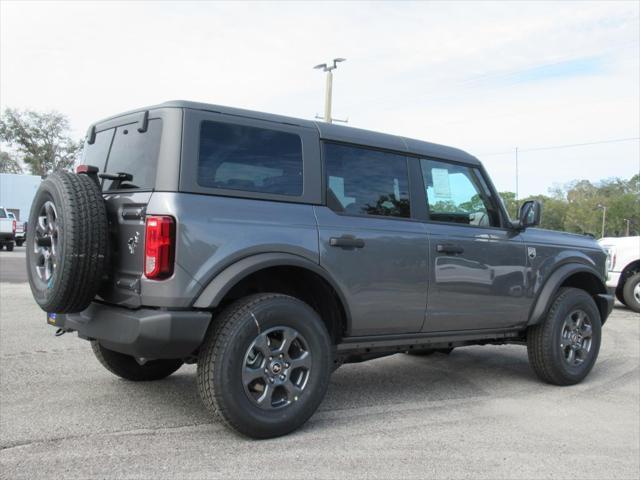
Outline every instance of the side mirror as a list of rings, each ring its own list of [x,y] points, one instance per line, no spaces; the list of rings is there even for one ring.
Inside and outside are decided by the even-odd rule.
[[[514,226],[519,229],[523,230],[529,227],[540,225],[542,206],[538,200],[527,200],[521,206],[519,212],[519,217]]]

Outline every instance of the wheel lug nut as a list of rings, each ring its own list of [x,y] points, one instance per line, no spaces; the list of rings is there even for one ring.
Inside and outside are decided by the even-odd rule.
[[[283,358],[283,354],[281,354],[280,353],[279,358]]]
[[[285,368],[289,368],[290,366],[290,364],[289,363],[285,363]]]
[[[267,373],[269,372],[269,370],[265,368],[264,372]]]
[[[271,376],[269,379],[270,383],[274,383],[274,380]]]
[[[285,380],[286,376],[285,378],[285,375],[280,375],[280,380]]]

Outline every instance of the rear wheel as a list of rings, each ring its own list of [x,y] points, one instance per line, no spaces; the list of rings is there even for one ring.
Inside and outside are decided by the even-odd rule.
[[[298,299],[280,294],[257,294],[242,299],[232,304],[218,316],[209,331],[199,354],[197,372],[198,390],[207,409],[239,433],[256,438],[270,438],[286,434],[300,427],[315,412],[325,395],[331,371],[331,342],[325,325],[313,309]]]
[[[10,243],[6,245],[7,252],[8,251],[13,251],[14,249],[14,244],[12,243]]]
[[[601,340],[601,322],[599,310],[591,296],[583,290],[575,288],[562,288],[556,296],[543,322],[528,329],[527,336],[527,347],[530,365],[539,378],[548,383],[559,385],[571,385],[581,382],[591,370],[597,358]]]
[[[23,245],[24,241],[22,240],[16,240],[16,244],[19,248],[20,247]]]
[[[624,301],[625,305],[635,312],[640,312],[640,272],[639,272],[626,279],[623,287],[622,294]]]
[[[167,377],[179,369],[184,362],[180,359],[169,359],[151,360],[144,363],[139,363],[134,357],[110,350],[102,346],[96,341],[92,341],[91,344],[95,355],[99,362],[110,372],[124,379],[132,381],[148,381],[159,380]]]

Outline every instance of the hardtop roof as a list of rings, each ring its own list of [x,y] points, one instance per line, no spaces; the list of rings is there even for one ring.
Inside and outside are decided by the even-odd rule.
[[[327,123],[231,107],[181,100],[172,100],[153,106],[143,107],[106,118],[95,123],[95,125],[110,121],[119,117],[160,108],[182,108],[214,112],[234,116],[238,116],[279,123],[317,129],[321,138],[326,140],[351,143],[378,148],[410,153],[417,155],[445,159],[475,165],[481,164],[477,158],[462,150],[447,146],[409,138],[346,126]]]

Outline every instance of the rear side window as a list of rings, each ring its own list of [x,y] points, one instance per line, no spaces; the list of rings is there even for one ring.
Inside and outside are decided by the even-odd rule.
[[[137,124],[133,124],[122,126],[116,128],[105,171],[109,173],[117,173],[121,172],[131,174],[133,178],[131,181],[120,182],[119,189],[154,189],[162,130],[162,119],[150,119],[148,125],[147,131],[140,133],[137,128]],[[103,190],[110,190],[114,185],[114,181],[104,180]],[[96,144],[98,139],[96,135]]]
[[[206,121],[201,123],[198,165],[198,185],[206,187],[293,196],[301,196],[303,191],[303,174],[302,143],[299,135],[275,130],[210,121]]]
[[[407,158],[400,155],[350,146],[328,143],[323,146],[327,181],[327,205],[335,211],[356,215],[370,215],[399,217],[406,218],[410,217],[410,206],[408,186],[408,173]]]
[[[4,209],[0,209],[0,218],[7,218],[7,216]]]

